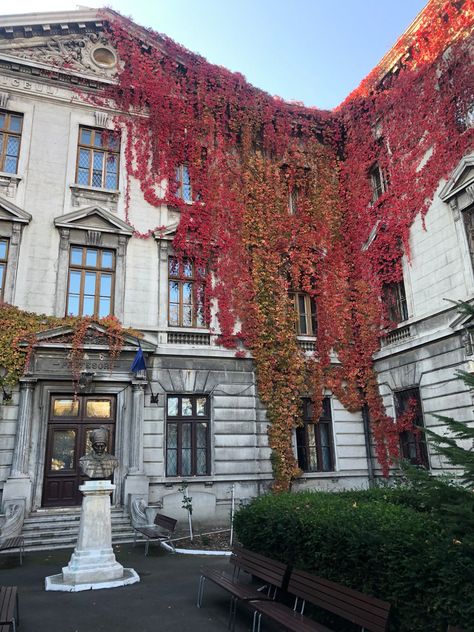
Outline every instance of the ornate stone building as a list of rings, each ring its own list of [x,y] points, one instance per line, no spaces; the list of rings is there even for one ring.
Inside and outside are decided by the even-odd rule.
[[[219,345],[213,327],[205,327],[192,301],[193,285],[199,284],[199,271],[173,258],[173,239],[179,215],[172,207],[149,205],[132,179],[130,204],[140,230],[156,224],[166,227],[146,242],[137,238],[126,220],[124,143],[112,136],[114,111],[81,98],[80,91],[99,90],[112,81],[119,59],[103,28],[108,12],[84,11],[1,17],[0,21],[0,290],[3,300],[28,311],[61,317],[67,314],[115,315],[126,326],[142,332],[141,346],[146,358],[147,376],[130,372],[139,341],[129,334],[119,359],[112,362],[106,334],[98,325],[90,327],[86,340],[77,397],[73,394],[70,355],[72,331],[64,326],[40,334],[28,372],[11,394],[5,390],[0,405],[0,486],[4,507],[14,499],[26,498],[26,512],[79,505],[79,459],[85,452],[90,431],[104,424],[110,431],[111,449],[121,463],[115,474],[115,505],[127,507],[135,495],[163,508],[164,512],[180,516],[182,480],[189,481],[197,518],[227,520],[232,485],[237,499],[247,499],[267,490],[271,481],[270,453],[267,442],[265,412],[257,396],[253,361]],[[465,300],[473,299],[472,216],[474,209],[474,156],[465,156],[447,183],[442,181],[426,218],[426,231],[417,220],[411,231],[412,259],[404,264],[405,277],[395,293],[398,326],[386,338],[375,362],[387,410],[397,414],[410,396],[418,398],[425,425],[438,425],[430,413],[455,414],[458,419],[472,420],[472,398],[454,372],[474,362],[471,323],[464,321],[444,299]],[[306,423],[294,436],[294,450],[303,474],[293,489],[336,489],[366,486],[379,471],[372,453],[366,420],[361,413],[349,413],[328,390],[319,424]],[[300,345],[309,352],[314,348],[315,333],[311,302],[303,294],[295,297]],[[434,469],[443,465],[409,433],[401,439],[405,456],[420,458]],[[185,200],[189,183],[183,172],[181,194]],[[312,421],[305,401],[303,421]],[[375,177],[375,188],[385,185]]]

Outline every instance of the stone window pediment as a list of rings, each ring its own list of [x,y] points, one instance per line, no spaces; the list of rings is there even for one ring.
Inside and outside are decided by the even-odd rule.
[[[99,206],[91,206],[55,218],[54,223],[57,228],[62,229],[105,232],[130,237],[133,233],[132,228],[122,220],[118,218],[108,210]]]
[[[440,194],[440,198],[445,202],[449,203],[453,210],[462,210],[474,203],[474,154],[470,154],[463,159],[454,171],[446,184],[443,188]]]
[[[16,205],[0,196],[0,221],[15,222],[23,225],[27,224],[31,221],[32,217],[31,215]]]

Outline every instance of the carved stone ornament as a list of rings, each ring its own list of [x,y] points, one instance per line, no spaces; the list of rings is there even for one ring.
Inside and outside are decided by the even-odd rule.
[[[110,79],[116,74],[118,59],[116,52],[104,35],[99,33],[90,33],[88,34],[70,35],[63,37],[57,36],[45,38],[41,37],[19,39],[14,41],[0,42],[0,54],[6,55],[55,67],[59,70],[66,70]]]
[[[474,201],[474,183],[466,187],[465,191],[471,202]]]

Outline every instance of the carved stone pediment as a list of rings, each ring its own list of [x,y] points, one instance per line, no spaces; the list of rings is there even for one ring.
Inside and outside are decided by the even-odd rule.
[[[133,231],[130,226],[107,210],[98,206],[92,206],[60,216],[55,218],[54,223],[57,228],[76,229],[95,232],[105,232],[131,236]]]
[[[117,54],[104,33],[91,32],[93,33],[70,34],[66,36],[53,36],[22,38],[16,38],[12,41],[6,40],[0,41],[0,58],[23,60],[37,66],[51,68],[55,70],[72,74],[78,73],[82,75],[92,76],[99,79],[113,79],[117,71],[118,59]]]
[[[456,199],[456,204],[461,210],[474,202],[474,153],[464,157],[458,166],[454,171],[446,184],[443,188],[440,194],[441,199],[446,202],[450,202]]]
[[[23,224],[28,224],[31,219],[31,215],[16,205],[0,196],[0,221],[6,221],[18,223]]]
[[[37,334],[36,339],[35,348],[39,349],[43,347],[54,346],[59,346],[62,348],[68,348],[72,346],[74,334],[72,327],[68,326],[63,326],[50,329]],[[84,340],[84,348],[97,347],[109,348],[109,341],[106,328],[96,323],[91,323],[88,328]],[[155,348],[154,344],[144,339],[139,342],[137,338],[128,334],[124,334],[124,350],[134,351],[138,348],[140,344],[144,352],[152,352]]]

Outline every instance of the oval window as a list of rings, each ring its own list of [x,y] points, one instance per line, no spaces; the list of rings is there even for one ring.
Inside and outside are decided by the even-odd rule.
[[[116,64],[116,56],[113,50],[102,46],[97,48],[92,51],[92,58],[95,63],[99,66],[105,68],[113,68]]]

